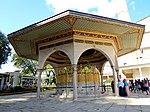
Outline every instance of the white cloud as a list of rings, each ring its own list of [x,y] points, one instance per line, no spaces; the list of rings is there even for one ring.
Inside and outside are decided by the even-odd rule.
[[[10,72],[14,72],[15,70],[19,70],[17,68],[13,66],[13,63],[10,63],[2,65],[2,68],[0,69],[0,73]]]
[[[51,7],[51,9],[55,9],[53,10],[55,14],[57,14],[66,10],[71,9],[83,12],[90,13],[102,16],[111,17],[115,17],[116,13],[117,13],[117,9],[119,4],[117,3],[121,0],[45,0],[47,5]],[[91,10],[89,9],[97,9],[95,10]]]
[[[12,60],[12,54],[11,56],[9,56],[6,64],[2,64],[0,69],[0,73],[11,72],[15,72],[13,71],[20,70],[18,68],[14,67],[14,63],[10,61]],[[12,46],[10,44],[11,49],[12,49],[11,53],[13,54],[15,52]]]

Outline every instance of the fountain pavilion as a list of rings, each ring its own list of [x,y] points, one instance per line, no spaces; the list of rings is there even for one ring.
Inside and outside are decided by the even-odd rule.
[[[119,78],[117,57],[124,55],[133,51],[139,49],[142,39],[144,31],[145,26],[143,25],[133,23],[119,20],[86,13],[79,12],[71,10],[68,10],[61,13],[48,18],[28,26],[24,28],[12,33],[8,35],[10,41],[14,48],[16,52],[19,56],[31,59],[37,60],[39,64],[39,71],[41,71],[46,64],[51,64],[55,71],[56,77],[57,94],[66,94],[66,96],[72,93],[74,99],[77,99],[78,96],[87,95],[98,95],[101,91],[100,87],[103,86],[103,71],[105,63],[109,61],[113,72],[113,76],[115,87],[115,95],[117,95],[117,82]],[[39,73],[38,78],[38,87],[37,92],[40,97],[40,82],[41,76]]]

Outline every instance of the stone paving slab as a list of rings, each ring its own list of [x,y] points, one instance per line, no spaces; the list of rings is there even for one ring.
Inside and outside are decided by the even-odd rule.
[[[0,112],[130,112],[128,111],[135,112],[150,112],[150,95],[148,95],[141,93],[131,93],[131,96],[129,97],[118,97],[111,95],[113,94],[108,95],[104,95],[99,97],[93,98],[95,97],[87,98],[78,98],[77,100],[67,99],[61,99],[53,97],[48,97],[48,95],[43,96],[41,99],[37,99],[36,97],[36,93],[28,93],[24,94],[14,95],[4,96],[0,96]]]

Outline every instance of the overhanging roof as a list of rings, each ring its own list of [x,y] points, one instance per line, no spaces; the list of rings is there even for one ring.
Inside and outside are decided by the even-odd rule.
[[[37,49],[34,44],[35,41],[40,40],[46,38],[50,36],[53,36],[59,33],[61,33],[65,31],[74,30],[89,32],[98,33],[102,33],[117,36],[120,47],[118,51],[118,56],[120,56],[135,50],[139,48],[140,46],[144,31],[145,26],[143,25],[133,23],[119,20],[100,16],[85,13],[69,10],[68,10],[61,13],[41,21],[31,25],[12,33],[8,35],[9,39],[18,55],[21,56],[28,58],[34,59],[38,59],[38,57],[35,51]]]

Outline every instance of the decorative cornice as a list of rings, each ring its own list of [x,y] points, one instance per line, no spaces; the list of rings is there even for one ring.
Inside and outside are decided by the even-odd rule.
[[[58,46],[71,43],[75,42],[78,43],[91,44],[101,45],[112,46],[112,43],[104,42],[100,42],[89,40],[75,39],[72,39],[68,40],[60,42],[53,44],[43,46],[39,48],[41,50],[49,48]]]
[[[55,40],[62,39],[69,36],[72,36],[74,32],[73,31],[69,31],[58,35],[47,38],[37,41],[34,43],[40,44],[48,42],[51,42]]]
[[[117,35],[109,33],[99,32],[94,32],[86,31],[76,30],[72,30],[75,32],[74,35],[87,36],[85,37],[89,36],[87,37],[101,38],[109,39],[117,36]]]
[[[138,31],[140,32],[138,37],[138,41],[136,47],[139,48],[140,48],[141,43],[142,41],[142,37],[144,33],[144,31],[142,30]]]
[[[68,40],[56,43],[48,45],[43,46],[39,48],[41,50],[53,47],[62,45],[70,43],[74,42],[73,41],[73,39],[69,39],[71,40]]]
[[[40,44],[53,41],[55,40],[62,39],[65,37],[77,35],[80,36],[88,37],[102,39],[109,39],[116,40],[116,36],[108,34],[96,34],[87,32],[77,31],[67,31],[69,32],[62,33],[62,34],[47,38],[37,41],[34,43]]]
[[[78,18],[72,17],[64,17],[64,20],[72,26],[74,25],[77,19]]]
[[[128,34],[139,33],[140,30],[138,29],[133,29],[135,30],[131,30],[123,34]]]
[[[37,49],[38,48],[40,44],[49,43],[53,43],[51,42],[55,41],[55,43],[42,46],[39,48],[40,50],[56,46],[58,46],[69,43],[74,42],[89,44],[104,45],[108,45],[106,46],[110,45],[109,46],[113,44],[109,42],[103,42],[97,41],[102,39],[105,40],[103,39],[107,40],[105,39],[109,40],[113,40],[115,45],[117,48],[118,50],[119,48],[118,41],[116,36],[114,35],[108,34],[104,34],[100,33],[98,34],[89,32],[77,31],[69,31],[64,33],[63,33],[59,35],[54,36],[40,40],[35,42],[34,44],[36,47],[36,51]],[[75,36],[78,36],[83,37],[81,36],[85,37],[81,39],[76,39]],[[70,36],[72,38],[68,39],[70,38],[66,38],[69,40],[65,40],[67,39],[65,38]],[[61,38],[61,42],[57,42],[57,40],[60,40]],[[89,41],[89,38],[93,38],[94,39],[90,39]],[[86,38],[88,37],[88,41]]]

